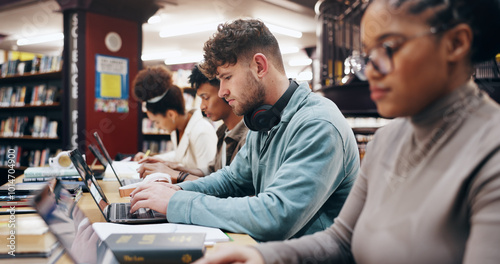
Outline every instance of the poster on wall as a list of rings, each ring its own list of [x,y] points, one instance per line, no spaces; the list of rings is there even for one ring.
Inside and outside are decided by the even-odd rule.
[[[128,71],[129,73],[128,59],[119,57],[96,54],[95,93],[95,111],[113,113],[127,113],[129,110],[128,102],[129,96],[129,92]]]

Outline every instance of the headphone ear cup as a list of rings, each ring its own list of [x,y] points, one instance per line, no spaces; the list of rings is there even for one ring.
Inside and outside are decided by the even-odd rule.
[[[254,131],[267,131],[271,129],[276,123],[274,123],[276,118],[272,112],[273,111],[267,111],[273,107],[270,105],[263,105],[254,110],[251,114],[244,115],[244,121],[246,126],[250,129]]]
[[[250,130],[266,132],[272,129],[276,125],[280,122],[281,118],[281,113],[288,103],[288,102],[297,88],[298,86],[297,82],[290,80],[290,84],[288,88],[284,94],[279,98],[275,105],[264,105],[259,107],[250,113],[244,116],[244,123]]]
[[[278,124],[280,119],[276,114],[271,111],[271,110],[267,109],[267,110],[262,111],[254,115],[252,122],[258,127],[260,131],[264,131],[265,132],[271,130],[271,128]]]
[[[248,114],[244,115],[244,123],[247,128],[253,131],[258,131],[258,129],[252,125],[251,118],[251,114]]]

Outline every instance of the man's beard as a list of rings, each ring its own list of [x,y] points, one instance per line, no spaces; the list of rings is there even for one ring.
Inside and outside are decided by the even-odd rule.
[[[247,83],[245,88],[246,92],[244,98],[241,98],[241,102],[238,108],[233,107],[233,112],[237,115],[241,116],[250,113],[255,109],[263,105],[264,104],[264,100],[266,96],[266,91],[264,86],[257,80],[253,76],[249,71],[246,79]]]

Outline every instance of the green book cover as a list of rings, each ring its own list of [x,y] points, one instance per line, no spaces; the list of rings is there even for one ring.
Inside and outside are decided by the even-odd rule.
[[[106,243],[120,263],[154,263],[177,264],[191,263],[202,257],[205,249],[204,245],[205,237],[205,233],[167,233],[149,234],[131,233],[129,234],[111,234],[105,241]]]
[[[67,169],[56,169],[49,167],[28,167],[24,172],[24,176],[27,177],[48,177],[69,176],[79,176],[78,172],[75,168]]]

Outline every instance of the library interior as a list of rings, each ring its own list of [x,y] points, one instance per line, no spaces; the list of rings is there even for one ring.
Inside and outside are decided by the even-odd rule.
[[[364,15],[371,3],[384,0],[44,0],[5,0],[0,3],[0,232],[4,244],[0,248],[0,263],[161,263],[190,263],[214,251],[222,244],[254,245],[273,240],[285,240],[310,234],[323,217],[331,217],[332,198],[345,200],[360,166],[358,179],[362,176],[365,154],[377,132],[395,128],[396,120],[405,115],[389,115],[379,110],[368,74],[375,70],[382,75],[398,74],[397,48],[385,42],[365,53],[368,45],[363,32]],[[207,44],[217,45],[216,38],[224,34],[223,26],[252,19],[262,22],[277,41],[284,73],[270,66],[268,76],[286,77],[291,84],[288,89],[258,93],[250,88],[233,96],[222,85],[230,83],[224,68],[239,67],[240,58],[236,52],[234,62],[220,54]],[[318,152],[309,155],[296,173],[325,170],[343,175],[340,182],[325,180],[326,197],[306,213],[285,217],[287,206],[263,209],[256,206],[271,206],[270,198],[300,206],[290,200],[308,188],[299,188],[301,177],[263,177],[265,173],[279,175],[292,172],[289,162],[313,148]],[[490,59],[473,64],[470,79],[482,94],[500,103],[500,52]],[[338,112],[300,116],[314,120],[323,118],[342,119],[335,133],[345,144],[320,139],[329,126],[323,124],[324,132],[316,131],[320,123],[293,120],[289,102],[315,110],[325,105]],[[169,197],[164,210],[137,208],[145,191],[153,192],[155,184],[189,191]],[[201,190],[195,182],[207,184],[207,195],[219,196],[219,190],[210,191],[211,184],[236,175],[245,178],[222,187],[224,191],[216,201],[190,194]],[[262,232],[265,222],[293,221],[303,223],[284,225],[291,228],[275,236]],[[261,128],[260,111],[272,115],[288,91],[292,91],[269,128]],[[325,155],[343,159],[343,173],[336,166],[316,165],[326,160]],[[259,53],[252,58],[257,65],[264,60],[272,66],[276,57]],[[316,96],[316,107],[296,98],[306,92]],[[254,216],[223,218],[217,215],[229,215],[239,211],[237,205],[245,212],[255,212]],[[428,152],[424,147],[407,166],[410,171]],[[123,204],[127,220],[111,217],[118,209]],[[240,202],[223,207],[222,202],[239,195]],[[437,133],[425,147],[438,144],[442,133]],[[258,104],[247,110],[241,104],[258,99]],[[416,35],[399,42],[400,47],[423,35]],[[270,81],[255,84],[253,79],[248,84],[268,88]],[[388,57],[390,70],[385,71],[383,54]],[[398,20],[398,14],[388,12],[386,18]],[[325,150],[344,147],[343,157],[333,150]],[[372,151],[367,167],[373,168],[374,155]],[[213,60],[222,63],[211,72]],[[254,184],[250,191],[238,184]],[[310,188],[321,188],[319,178]],[[302,128],[286,128],[288,122]],[[181,211],[180,197],[186,202]],[[259,249],[266,259],[266,251]]]

